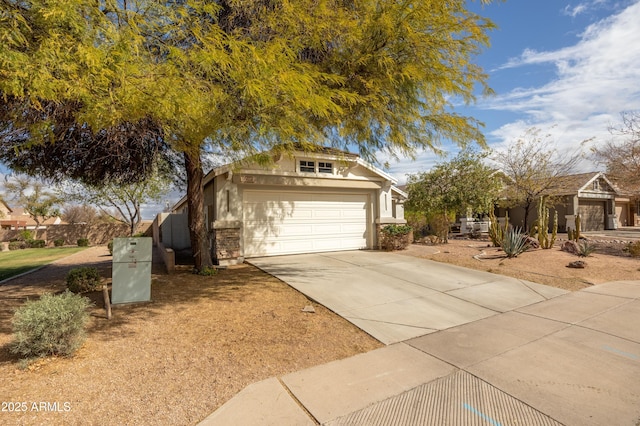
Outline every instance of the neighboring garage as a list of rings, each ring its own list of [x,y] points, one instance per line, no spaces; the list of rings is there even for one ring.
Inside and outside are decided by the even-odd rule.
[[[226,165],[213,170],[204,177],[204,212],[211,243],[212,255],[217,263],[223,265],[238,263],[249,257],[377,248],[380,229],[388,224],[405,224],[403,206],[407,195],[394,186],[396,181],[392,176],[364,161],[354,154],[329,148],[323,148],[314,152],[297,151],[290,156],[272,152],[273,164],[267,167],[251,162]],[[172,210],[172,214],[160,214],[155,228],[157,235],[174,237],[170,241],[178,241],[177,235],[188,236],[188,228],[173,229],[173,224],[183,224],[185,220],[173,220],[173,215],[184,215],[187,211],[187,200],[184,196]],[[157,238],[164,244],[163,238]]]
[[[249,257],[360,249],[371,247],[368,242],[370,231],[368,211],[371,197],[367,194],[339,193],[315,193],[291,191],[265,191],[245,190],[243,194],[243,230],[244,256]]]
[[[589,231],[599,231],[605,229],[605,222],[606,202],[598,200],[580,200],[579,208],[582,224],[582,230]]]

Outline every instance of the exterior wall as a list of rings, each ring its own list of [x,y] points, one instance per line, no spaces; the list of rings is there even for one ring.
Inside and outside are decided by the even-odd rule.
[[[628,200],[622,201],[616,200],[615,208],[615,212],[617,224],[618,227],[629,226],[634,226],[631,222],[630,211],[630,204]]]
[[[91,245],[101,245],[106,244],[115,237],[120,237],[129,234],[129,226],[125,224],[111,224],[110,223],[93,225],[79,224],[72,224],[52,225],[44,229],[40,229],[37,233],[36,239],[42,239],[47,241],[48,245],[53,245],[53,241],[60,239],[64,240],[66,245],[76,245],[78,239],[87,238]],[[20,231],[12,230],[4,230],[0,232],[0,240],[7,241],[17,237]],[[143,222],[137,231],[151,234],[151,224],[148,222]]]
[[[235,223],[228,222],[222,223],[214,223],[213,238],[213,257],[214,263],[222,266],[226,266],[241,263],[245,260],[241,252],[241,225],[239,222]]]
[[[158,241],[163,243],[166,248],[171,248],[175,250],[181,250],[189,248],[191,247],[188,225],[188,215],[185,213],[160,213],[158,216],[158,225],[159,229],[158,236]]]

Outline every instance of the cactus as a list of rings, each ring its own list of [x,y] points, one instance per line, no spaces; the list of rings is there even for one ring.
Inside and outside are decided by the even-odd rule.
[[[501,245],[509,225],[509,218],[507,212],[505,218],[505,223],[504,227],[501,227],[500,224],[493,211],[489,212],[490,223],[489,232],[489,236],[495,248],[496,247],[501,247]]]
[[[568,228],[567,235],[568,233],[568,240],[572,241],[573,239],[574,241],[574,232],[572,228]]]
[[[549,226],[549,208],[547,208],[545,199],[541,197],[538,207],[538,233],[537,238],[541,248],[546,249],[552,248],[555,242],[557,234],[558,219],[557,210],[554,215],[554,220],[551,237],[550,237],[548,232]]]
[[[575,241],[579,241],[581,237],[581,232],[580,234],[581,226],[581,219],[579,214],[578,214],[575,219],[575,231],[574,238],[575,236]]]

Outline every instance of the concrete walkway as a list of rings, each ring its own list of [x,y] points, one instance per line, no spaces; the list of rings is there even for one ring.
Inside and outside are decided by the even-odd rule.
[[[383,252],[389,263],[382,264],[377,253],[348,252],[325,255],[336,269],[323,270],[316,257],[316,264],[282,258],[260,259],[261,267],[278,268],[277,275],[319,292],[312,284],[315,276],[323,278],[327,286],[333,285],[345,268],[359,267],[348,276],[357,284],[344,289],[356,298],[357,305],[338,306],[355,319],[354,310],[390,305],[407,310],[418,309],[430,324],[407,327],[405,317],[391,322],[380,334],[394,340],[411,328],[419,329],[422,335],[366,353],[250,385],[203,421],[202,425],[293,425],[316,424],[339,425],[559,425],[637,425],[640,418],[640,282],[615,282],[598,285],[582,291],[554,296],[556,290],[523,283],[524,287],[533,291],[539,299],[526,304],[518,285],[462,268],[441,269],[442,277],[434,276],[426,294],[415,288],[426,286],[417,275],[430,275],[431,261],[399,259]],[[450,303],[439,302],[445,295],[470,304],[472,312],[465,317],[463,309],[444,320],[441,314]],[[369,293],[383,281],[390,287],[377,297],[349,292],[362,287],[364,281],[369,283]],[[400,267],[405,261],[409,264],[408,274],[402,278],[388,272]],[[357,318],[364,326],[377,320]],[[373,267],[383,270],[377,278],[372,276]],[[435,319],[428,319],[433,306],[442,308],[434,311]],[[396,297],[398,293],[413,295],[408,298]],[[414,285],[400,285],[400,280]],[[300,270],[306,265],[306,275]]]

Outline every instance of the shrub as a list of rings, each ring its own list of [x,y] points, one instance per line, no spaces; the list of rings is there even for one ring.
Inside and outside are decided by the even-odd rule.
[[[407,225],[400,225],[390,224],[381,229],[381,247],[385,250],[401,250],[406,248],[411,243],[412,237],[412,228]]]
[[[90,305],[90,299],[68,292],[58,295],[44,294],[38,301],[29,301],[23,306],[16,310],[12,322],[13,326],[14,340],[11,345],[11,351],[24,357],[39,357],[49,355],[71,355],[81,346],[85,336],[84,329],[88,321],[89,316],[86,310]]]
[[[54,246],[56,247],[60,247],[64,246],[65,240],[63,239],[55,239],[54,242]]]
[[[77,240],[77,245],[80,247],[88,247],[89,245],[89,240],[85,238],[82,238]]]
[[[633,243],[629,243],[628,248],[627,246],[629,254],[633,257],[640,257],[640,241],[638,241]]]
[[[586,257],[590,256],[593,252],[595,252],[596,248],[595,246],[590,244],[586,241],[577,244],[577,255],[580,257]]]
[[[113,239],[108,243],[107,247],[110,255],[113,255],[113,243],[114,245]]]
[[[34,235],[33,231],[27,230],[26,229],[21,231],[18,234],[18,239],[24,241],[28,241],[33,239]]]
[[[44,248],[46,244],[45,245],[45,240],[28,240],[27,243],[29,248]]]
[[[27,248],[27,243],[23,241],[13,241],[11,242],[10,242],[8,247],[10,251],[11,250],[18,250]]]
[[[518,228],[512,228],[508,229],[504,236],[501,246],[508,258],[513,258],[526,251],[529,247],[526,234],[522,232],[522,230]]]
[[[69,290],[74,293],[83,293],[97,290],[100,288],[101,280],[98,270],[93,267],[82,267],[80,268],[75,268],[70,270],[66,277],[66,283]]]
[[[213,276],[217,274],[218,273],[218,269],[214,267],[203,267],[198,273],[198,275],[205,276]]]

